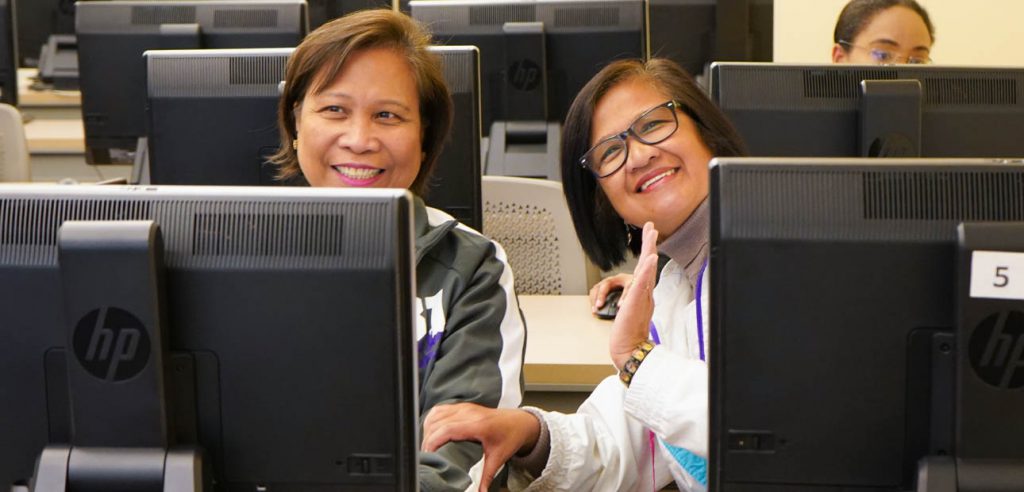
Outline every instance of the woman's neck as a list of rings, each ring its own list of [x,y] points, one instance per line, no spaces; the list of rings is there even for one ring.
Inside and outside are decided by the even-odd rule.
[[[695,284],[701,268],[708,255],[708,249],[710,225],[710,216],[709,201],[706,197],[681,226],[658,245],[659,253],[666,255],[683,267],[688,280],[692,288]]]

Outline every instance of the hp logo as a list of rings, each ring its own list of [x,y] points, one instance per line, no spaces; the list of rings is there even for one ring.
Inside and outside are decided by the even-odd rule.
[[[969,355],[971,365],[977,376],[990,385],[1002,389],[1017,389],[1024,386],[1024,313],[1017,311],[1008,311],[993,314],[984,319],[974,330],[969,339]]]
[[[528,59],[523,59],[512,63],[508,69],[508,82],[517,90],[528,92],[536,89],[541,81],[540,79],[541,69],[537,64]]]
[[[150,355],[150,342],[146,330],[141,321],[127,311],[113,307],[106,307],[91,311],[79,320],[75,328],[72,342],[75,355],[79,362],[89,373],[98,378],[110,382],[124,381],[140,373],[147,363]]]

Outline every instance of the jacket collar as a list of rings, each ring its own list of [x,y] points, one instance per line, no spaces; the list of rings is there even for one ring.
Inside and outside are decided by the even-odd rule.
[[[425,204],[421,198],[417,196],[414,199],[414,228],[416,236],[415,244],[416,252],[416,263],[418,264],[422,257],[435,246],[453,229],[459,224],[455,219],[445,215],[434,212],[436,222],[438,214],[444,216],[446,220],[432,224]]]

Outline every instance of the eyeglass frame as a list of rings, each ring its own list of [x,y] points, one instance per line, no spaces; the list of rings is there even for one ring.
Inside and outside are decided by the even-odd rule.
[[[649,108],[636,117],[624,130],[601,140],[588,149],[578,160],[579,165],[593,174],[595,178],[600,179],[607,178],[622,169],[628,160],[629,147],[628,138],[631,134],[636,141],[645,145],[657,145],[672,137],[679,130],[679,119],[677,111],[684,108],[679,102],[671,99],[665,102]],[[643,138],[633,129],[636,124],[652,113],[663,108],[670,109],[673,117],[674,127],[666,136],[656,141],[648,141]],[[587,164],[587,157],[600,146],[612,140],[618,140],[622,142],[624,147],[623,157],[619,165],[606,174],[601,175]]]
[[[854,44],[850,41],[840,40],[836,43],[847,48],[856,48],[865,50],[871,53],[872,59],[876,58],[875,53],[885,53],[892,57],[897,57],[903,58],[906,64],[930,64],[933,62],[929,54],[923,57],[912,55],[904,55],[896,53],[894,50],[858,45]],[[879,62],[883,65],[889,65],[900,64],[900,62]],[[918,62],[913,62],[910,60],[921,60]]]

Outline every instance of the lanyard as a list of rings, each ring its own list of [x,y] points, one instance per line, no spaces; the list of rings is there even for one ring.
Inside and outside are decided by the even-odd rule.
[[[697,330],[699,349],[699,356],[701,361],[706,361],[706,357],[704,345],[703,315],[702,300],[702,288],[704,274],[708,265],[708,261],[706,258],[702,265],[696,281],[695,290],[695,295],[697,326]],[[652,489],[656,491],[656,469],[655,465],[656,453],[656,437],[652,430],[648,430],[649,449],[651,453],[652,473]],[[655,325],[652,320],[649,325],[652,338],[655,345],[660,345],[660,338]]]

